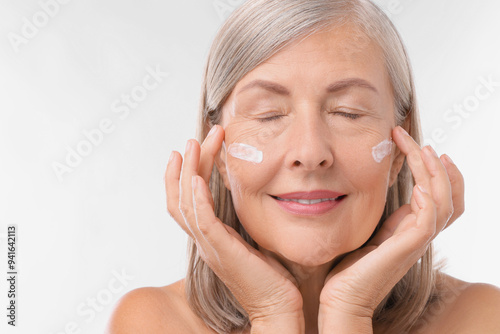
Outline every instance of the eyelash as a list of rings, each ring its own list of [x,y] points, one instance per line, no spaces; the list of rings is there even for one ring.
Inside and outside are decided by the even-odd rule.
[[[337,111],[339,112],[330,112],[333,114],[339,114],[343,116],[344,117],[351,119],[357,119],[362,115],[356,114],[345,112]]]
[[[330,112],[328,113],[334,114],[338,114],[346,118],[348,118],[354,120],[359,118],[360,116],[359,114],[355,114],[346,112],[336,111],[338,112]],[[258,119],[260,123],[261,122],[268,122],[276,120],[284,116],[285,115],[274,115],[272,116]]]
[[[269,122],[275,120],[276,120],[282,117],[284,115],[273,115],[273,116],[262,118],[257,119],[261,122]]]

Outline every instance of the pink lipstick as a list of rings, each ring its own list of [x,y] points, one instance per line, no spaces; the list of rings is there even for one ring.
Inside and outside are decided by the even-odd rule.
[[[316,190],[318,191],[304,192],[296,192],[276,195],[272,196],[281,208],[289,213],[296,215],[321,215],[337,207],[347,195],[340,193],[327,190]]]

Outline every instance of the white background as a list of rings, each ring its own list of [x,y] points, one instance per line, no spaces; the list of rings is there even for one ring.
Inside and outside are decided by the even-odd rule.
[[[8,333],[101,333],[118,298],[128,291],[139,287],[168,285],[184,276],[186,235],[166,213],[163,174],[170,151],[183,151],[187,139],[194,137],[202,71],[210,43],[225,17],[243,1],[236,0],[161,1],[157,0],[75,0],[65,3],[46,0],[0,0],[0,307],[1,331],[9,327]],[[425,136],[433,141],[439,154],[448,153],[463,172],[466,182],[466,213],[436,240],[440,256],[448,259],[447,272],[467,281],[480,281],[500,285],[498,238],[500,223],[498,216],[500,179],[498,172],[499,163],[500,83],[499,2],[494,0],[469,1],[465,0],[378,1],[392,17],[407,44],[414,67]],[[18,224],[18,327],[7,326],[7,256],[6,233],[8,224]],[[84,132],[95,131],[106,118],[111,130],[90,147],[92,151],[59,180],[53,168],[54,163],[64,164],[69,151],[87,147]],[[139,104],[125,113],[122,95],[146,91],[141,86],[150,69],[167,73]],[[489,92],[482,80],[497,82]],[[453,110],[454,105],[464,105],[462,115]],[[474,97],[478,88],[482,99]],[[26,27],[34,23],[35,30]]]

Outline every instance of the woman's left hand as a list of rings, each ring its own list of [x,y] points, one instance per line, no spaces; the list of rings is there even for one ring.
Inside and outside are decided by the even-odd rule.
[[[372,333],[372,317],[376,308],[395,285],[424,254],[432,240],[447,226],[463,212],[463,179],[457,167],[443,157],[443,162],[429,146],[422,149],[400,126],[393,129],[393,138],[402,153],[406,155],[407,161],[416,182],[410,202],[397,210],[385,221],[381,228],[365,247],[359,249],[346,256],[328,275],[320,296],[319,324],[321,332],[341,332]]]

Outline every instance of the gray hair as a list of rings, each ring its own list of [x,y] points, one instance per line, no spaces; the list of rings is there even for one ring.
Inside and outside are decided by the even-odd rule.
[[[421,133],[411,66],[402,40],[393,24],[381,9],[368,0],[248,0],[229,17],[216,36],[209,53],[203,80],[197,137],[201,143],[211,127],[221,121],[222,107],[236,85],[247,73],[291,43],[325,29],[332,29],[348,23],[353,24],[363,36],[367,36],[378,44],[383,52],[386,68],[393,88],[396,124],[403,126],[420,145]],[[189,261],[186,279],[186,294],[191,308],[206,324],[219,333],[227,333],[237,329],[243,329],[249,325],[248,317],[242,307],[223,283],[199,256],[194,243],[190,239],[188,253]],[[436,294],[434,272],[431,246],[424,255],[396,285],[375,312],[374,322],[384,323],[399,332],[406,332],[419,319]],[[218,170],[214,167],[210,182],[210,188],[214,197],[215,213],[222,222],[237,230],[249,244],[256,247],[255,243],[240,224],[232,203],[231,194],[225,187]],[[388,191],[385,209],[380,221],[381,223],[400,206],[409,202],[413,181],[409,167],[405,161],[394,185]]]

